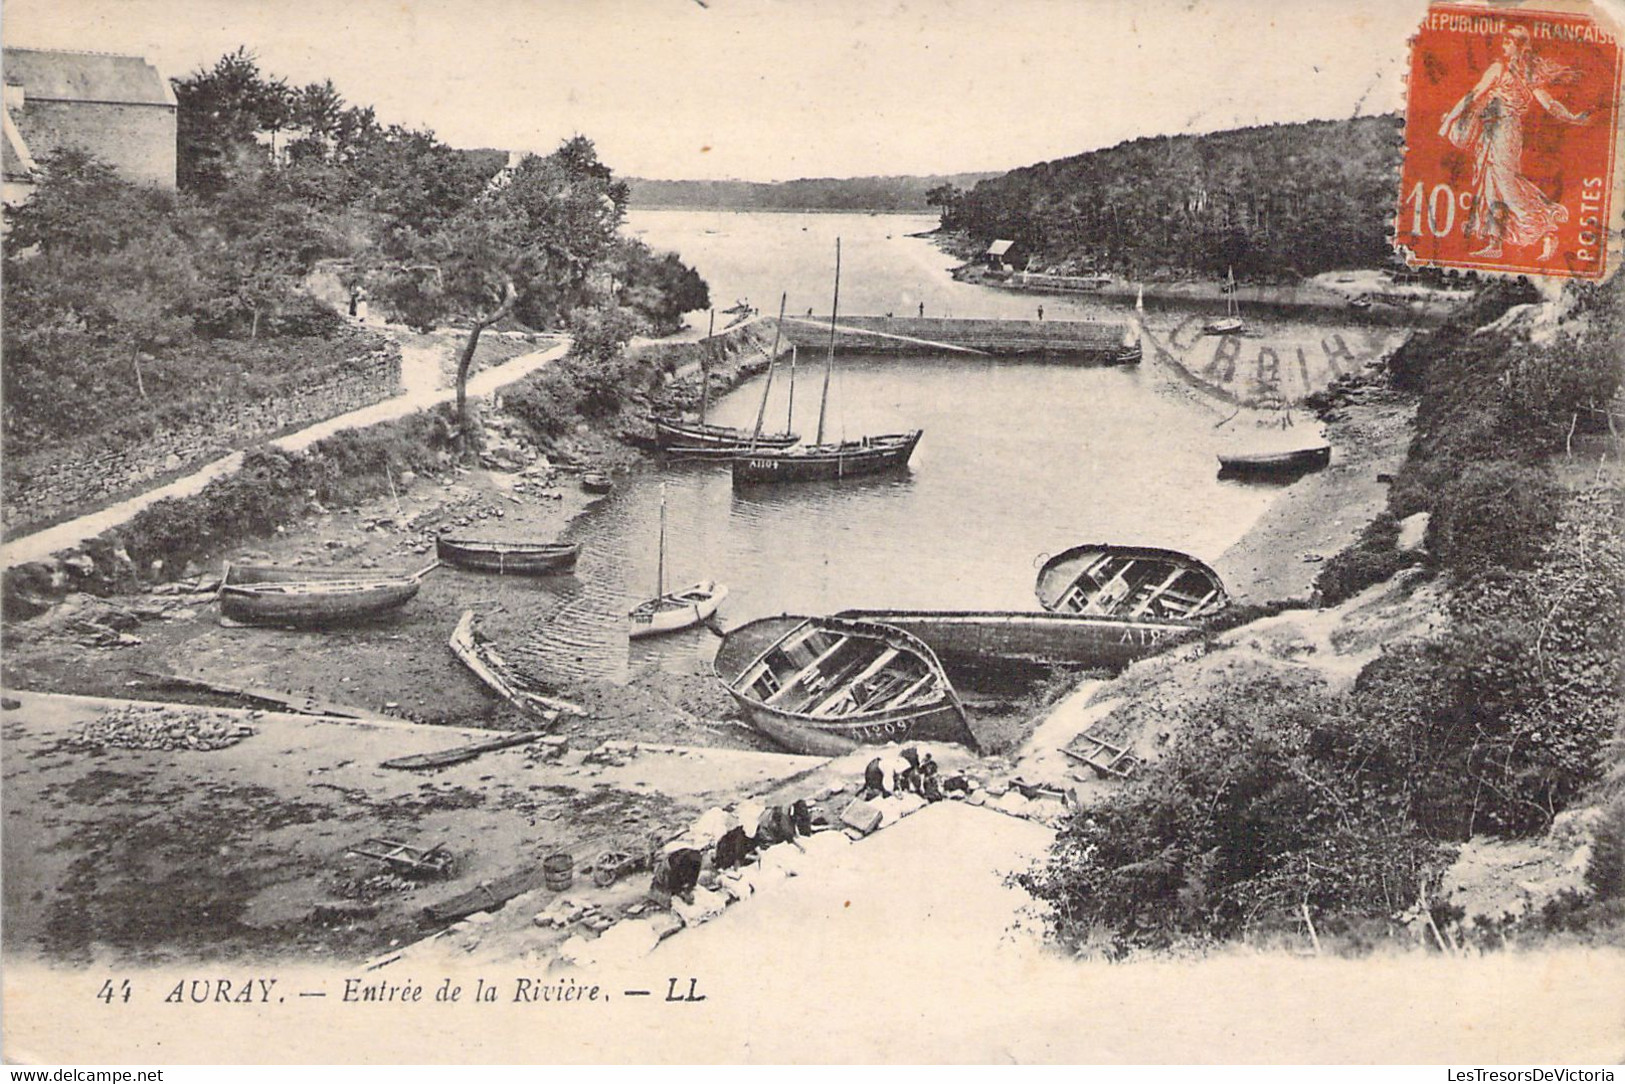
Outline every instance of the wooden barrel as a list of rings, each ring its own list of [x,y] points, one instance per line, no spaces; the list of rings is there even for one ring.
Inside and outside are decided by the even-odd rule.
[[[561,852],[549,855],[544,859],[543,866],[545,886],[552,891],[564,891],[569,889],[574,881],[573,858],[570,854]]]

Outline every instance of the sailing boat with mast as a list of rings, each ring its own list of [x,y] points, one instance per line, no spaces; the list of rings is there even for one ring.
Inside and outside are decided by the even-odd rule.
[[[728,588],[713,581],[702,581],[682,590],[668,593],[665,588],[666,512],[666,492],[663,484],[661,492],[659,541],[656,596],[634,607],[629,613],[631,640],[689,628],[704,622],[714,615],[720,603],[728,595]]]
[[[820,480],[838,480],[852,476],[872,474],[905,467],[924,430],[919,429],[831,443],[825,443],[827,407],[833,364],[839,301],[840,265],[840,242],[837,238],[835,281],[829,340],[815,443],[782,449],[756,448],[732,459],[732,477],[735,485]]]
[[[687,458],[728,458],[754,445],[772,448],[783,448],[794,444],[801,438],[787,427],[784,433],[761,434],[759,423],[756,433],[739,428],[709,424],[707,419],[710,379],[707,359],[711,352],[712,333],[709,329],[700,363],[702,372],[700,409],[698,423],[685,421],[679,416],[651,415],[657,445],[669,454]],[[769,359],[768,375],[763,402],[771,385],[779,348],[784,302],[781,298],[781,318]],[[714,330],[714,309],[710,326]]]
[[[1239,305],[1235,295],[1236,285],[1232,268],[1228,268],[1225,291],[1226,299],[1226,313],[1225,317],[1212,320],[1203,325],[1203,332],[1209,334],[1232,334],[1241,332],[1245,327],[1239,313]]]

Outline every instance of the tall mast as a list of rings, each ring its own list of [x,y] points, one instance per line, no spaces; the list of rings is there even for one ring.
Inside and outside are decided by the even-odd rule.
[[[795,381],[798,353],[798,346],[792,342],[792,355],[790,363],[789,374],[788,400],[785,433],[794,432],[793,413],[794,401]]]
[[[826,409],[833,364],[838,311],[841,253],[841,244],[838,236],[836,244],[836,258],[835,279],[826,367],[822,390],[818,420],[816,444],[821,446],[824,442]]]
[[[665,594],[664,587],[664,562],[666,539],[666,488],[662,482],[661,491],[658,558],[657,567],[657,585],[656,598],[663,598]]]
[[[781,294],[781,307],[772,350],[769,356],[769,363],[766,380],[749,449],[754,452],[763,428],[766,408],[775,370],[777,353],[779,346],[787,299],[787,292]]]
[[[700,365],[702,373],[702,395],[699,421],[701,426],[706,425],[708,403],[709,381],[709,373],[708,362],[710,353],[713,347],[711,340],[714,333],[714,326],[715,310],[713,306],[710,310],[707,336],[700,357]]]

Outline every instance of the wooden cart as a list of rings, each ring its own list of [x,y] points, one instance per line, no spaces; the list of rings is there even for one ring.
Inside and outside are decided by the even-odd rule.
[[[426,850],[397,841],[370,837],[363,844],[351,847],[349,853],[373,859],[389,866],[396,871],[410,876],[444,876],[449,872],[453,858],[442,843]]]

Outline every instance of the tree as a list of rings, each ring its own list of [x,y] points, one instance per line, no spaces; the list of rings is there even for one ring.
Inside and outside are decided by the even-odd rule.
[[[177,101],[177,172],[180,189],[211,197],[225,189],[240,159],[259,156],[255,135],[262,131],[277,132],[289,126],[294,112],[295,94],[282,79],[268,79],[261,74],[256,56],[244,46],[218,60],[210,70],[200,69],[184,79],[172,81]]]
[[[469,334],[459,358],[456,381],[457,421],[467,431],[466,383],[483,330],[519,309],[533,325],[556,321],[589,297],[591,274],[614,243],[628,192],[599,161],[591,141],[575,136],[548,157],[525,157],[503,184],[494,185],[426,235],[411,237],[406,259],[383,265],[375,279],[381,293],[420,322],[438,322],[452,316],[469,321]]]
[[[941,223],[944,227],[953,228],[956,216],[966,193],[951,183],[944,183],[928,190],[925,197],[927,205],[939,207]]]
[[[669,334],[681,329],[683,313],[706,309],[711,304],[708,284],[694,269],[683,263],[675,253],[656,255],[641,241],[623,238],[618,241],[608,269],[618,285],[620,301],[634,310],[644,319],[654,334]]]

